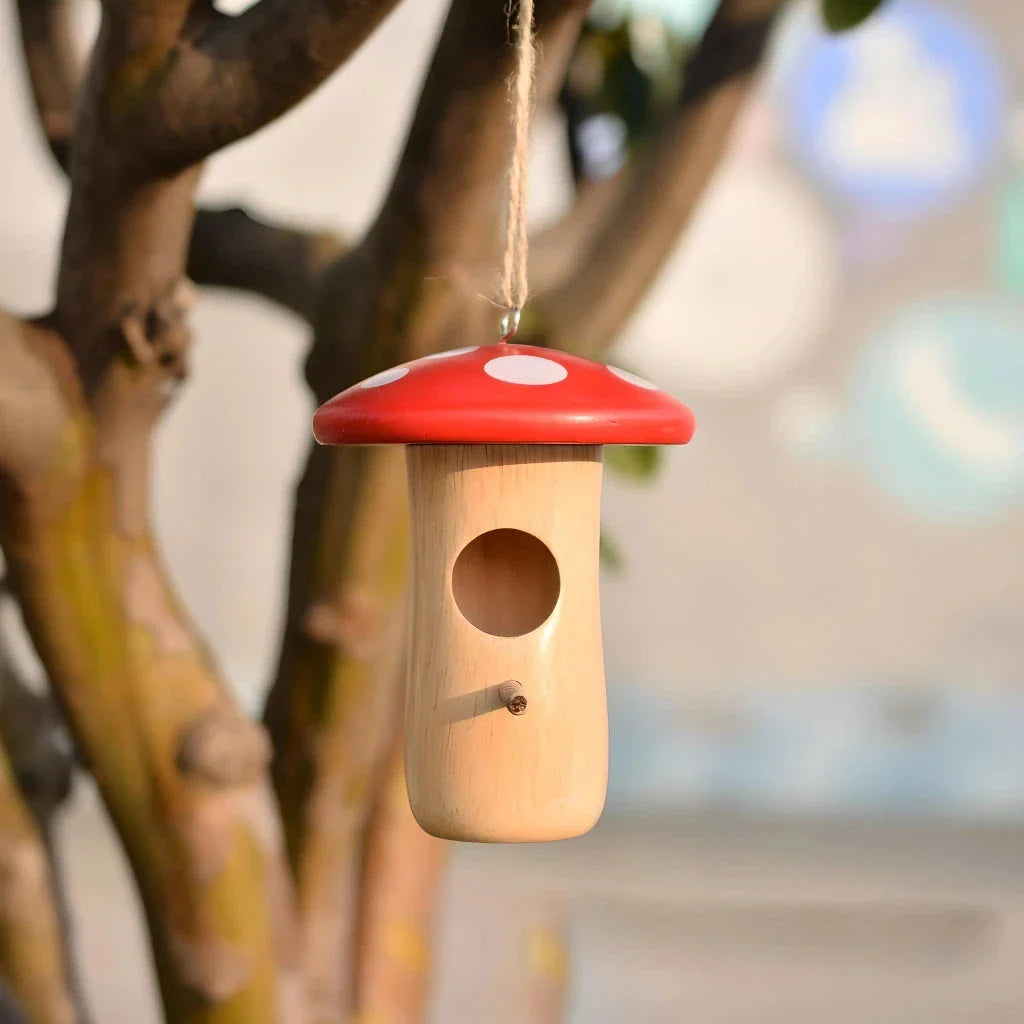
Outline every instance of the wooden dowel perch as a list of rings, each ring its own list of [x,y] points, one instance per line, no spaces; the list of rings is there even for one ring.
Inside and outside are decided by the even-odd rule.
[[[512,714],[518,716],[525,713],[528,703],[522,684],[516,680],[509,679],[498,686],[498,696],[501,703]]]

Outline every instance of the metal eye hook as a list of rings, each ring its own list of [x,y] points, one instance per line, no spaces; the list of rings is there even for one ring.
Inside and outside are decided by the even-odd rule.
[[[514,337],[518,330],[522,312],[520,307],[513,307],[506,312],[502,319],[500,328],[502,335],[500,342],[504,343]]]

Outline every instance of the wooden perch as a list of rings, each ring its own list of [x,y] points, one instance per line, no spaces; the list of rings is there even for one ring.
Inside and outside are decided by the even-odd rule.
[[[516,716],[524,714],[528,706],[528,699],[525,694],[522,684],[516,680],[507,680],[498,686],[498,698],[501,704],[512,714]]]

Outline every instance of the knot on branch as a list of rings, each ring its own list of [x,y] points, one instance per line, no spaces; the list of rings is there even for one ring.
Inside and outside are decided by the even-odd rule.
[[[124,344],[139,365],[149,367],[158,366],[165,370],[172,379],[179,380],[187,376],[187,356],[191,338],[187,316],[195,298],[195,291],[190,281],[183,277],[163,296],[157,299],[150,308],[144,309],[134,303],[124,308],[117,327]]]
[[[364,658],[372,655],[379,639],[384,616],[380,601],[373,595],[363,590],[357,590],[346,594],[337,605],[324,600],[314,603],[307,611],[302,621],[302,630],[309,639],[316,643],[327,646],[339,646],[355,657]]]
[[[252,977],[253,970],[250,956],[244,950],[236,948],[217,936],[189,936],[170,934],[169,939],[170,947],[183,979],[190,988],[208,1005],[228,1000],[242,989]]]
[[[184,727],[176,761],[179,771],[208,785],[220,787],[249,783],[257,780],[269,764],[272,753],[269,737],[263,727],[236,710],[228,708],[217,708],[200,714]]]

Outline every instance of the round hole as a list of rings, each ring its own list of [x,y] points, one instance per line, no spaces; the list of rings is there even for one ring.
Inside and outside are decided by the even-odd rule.
[[[463,548],[453,567],[452,588],[455,601],[463,616],[478,629],[492,635],[510,637],[525,635],[540,626],[551,614],[559,597],[560,577],[556,560],[546,545],[535,536],[520,530],[504,528],[490,531],[475,538]]]

